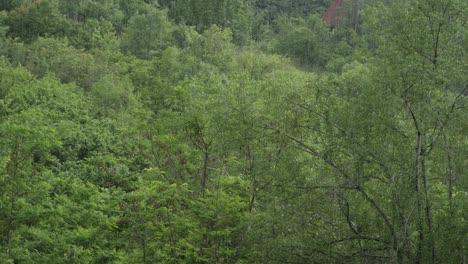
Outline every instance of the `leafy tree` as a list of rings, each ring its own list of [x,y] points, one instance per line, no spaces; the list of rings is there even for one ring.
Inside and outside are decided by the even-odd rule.
[[[5,22],[7,18],[7,13],[2,11],[0,11],[0,38],[3,43],[3,39],[8,31],[8,27],[6,26]]]
[[[63,0],[59,0],[59,5],[61,13],[73,21],[78,22],[84,22],[89,19],[104,20],[109,22],[117,27],[121,27],[121,21],[125,15],[119,10],[119,2],[115,0],[81,0],[77,1]]]
[[[434,235],[442,226],[451,224],[434,221],[434,205],[447,204],[452,199],[449,191],[445,201],[434,199],[433,192],[440,193],[440,184],[453,184],[452,180],[440,178],[437,173],[431,173],[436,168],[447,167],[447,156],[439,152],[439,157],[431,151],[438,148],[447,149],[442,139],[442,131],[459,116],[464,104],[462,93],[447,92],[458,82],[461,70],[467,66],[458,60],[462,45],[447,45],[441,59],[438,41],[466,41],[462,38],[452,38],[452,34],[461,30],[458,20],[435,27],[430,24],[437,17],[450,15],[455,5],[440,6],[412,1],[409,6],[415,5],[419,8],[410,8],[414,13],[402,15],[403,10],[395,6],[391,9],[381,6],[387,13],[379,13],[380,18],[386,14],[396,27],[383,34],[374,33],[381,42],[378,57],[367,66],[356,62],[347,65],[339,75],[330,74],[311,86],[317,93],[315,98],[300,93],[288,101],[295,114],[284,128],[282,123],[272,126],[272,130],[281,134],[297,148],[315,158],[324,170],[328,167],[337,182],[331,185],[303,187],[326,190],[331,187],[335,214],[341,215],[341,221],[328,224],[335,235],[325,237],[326,245],[332,251],[326,251],[320,243],[309,244],[307,252],[275,254],[276,260],[295,258],[300,262],[310,261],[307,256],[319,254],[327,257],[327,261],[335,260],[350,262],[360,262],[355,257],[360,256],[368,261],[377,261],[381,258],[389,258],[398,263],[413,262],[437,262],[441,251],[438,247],[447,243],[440,236]],[[450,246],[462,249],[455,243],[461,239],[455,237]],[[376,19],[376,30],[380,30],[381,20]],[[301,249],[307,242],[295,246]],[[457,118],[458,122],[465,123],[464,119]],[[444,174],[453,176],[453,170]],[[374,219],[372,223],[368,223],[369,216]],[[453,69],[447,74],[444,69]],[[302,241],[294,237],[293,242]],[[286,246],[294,243],[288,240]],[[394,23],[399,19],[403,24]],[[323,178],[319,183],[328,182]],[[405,18],[413,22],[405,22]]]
[[[4,2],[3,0],[1,4],[0,2],[0,10],[10,11],[12,9],[17,6],[19,1],[15,0],[5,0]]]
[[[189,239],[194,245],[198,254],[197,261],[201,263],[231,263],[237,260],[246,226],[246,220],[248,204],[248,200],[245,194],[246,182],[239,177],[225,176],[220,175],[216,184],[218,185],[216,189],[207,193],[205,197],[191,204],[192,209],[196,223],[194,230]]]
[[[99,61],[91,53],[74,48],[69,46],[66,40],[45,38],[40,38],[30,45],[26,45],[16,43],[12,43],[12,47],[7,54],[12,62],[15,64],[23,65],[38,77],[43,77],[49,72],[54,73],[59,79],[65,83],[75,82],[88,91],[94,83],[107,72],[107,66],[104,60]]]
[[[444,144],[441,138],[441,134],[451,122],[456,122],[462,124],[467,121],[462,118],[456,118],[458,108],[466,103],[463,95],[465,87],[459,81],[467,67],[466,63],[458,59],[465,49],[466,37],[458,36],[456,32],[461,32],[466,14],[463,2],[452,2],[445,5],[437,2],[415,2],[408,3],[411,12],[404,14],[395,6],[388,12],[388,19],[401,18],[384,33],[385,39],[390,40],[387,34],[394,34],[394,41],[390,41],[392,49],[382,49],[382,58],[391,58],[392,65],[404,65],[399,68],[394,66],[386,72],[389,76],[395,74],[403,74],[398,77],[394,77],[388,84],[394,95],[400,97],[407,112],[409,134],[413,135],[416,141],[412,143],[416,151],[414,161],[414,170],[412,182],[416,191],[415,198],[417,215],[415,228],[418,235],[415,249],[408,258],[418,262],[430,261],[437,262],[439,257],[439,245],[447,244],[439,240],[439,244],[435,234],[442,223],[435,224],[433,206],[444,202],[435,200],[432,195],[433,188],[429,179],[439,179],[434,181],[448,183],[449,194],[447,198],[449,202],[453,199],[450,193],[453,186],[453,178],[449,177],[448,181],[437,177],[431,173],[432,166],[439,167],[434,164],[446,164],[446,159],[432,153],[433,149]],[[460,87],[457,91],[450,91],[449,87]],[[453,243],[453,247],[460,247]]]
[[[122,44],[122,48],[123,50],[143,59],[150,59],[156,51],[161,50],[171,45],[173,26],[166,17],[166,12],[155,8],[150,8],[146,14],[136,14],[130,19],[129,24],[125,30],[125,35]]]
[[[328,6],[332,1],[328,0],[321,0],[309,1],[305,0],[293,1],[267,0],[255,0],[255,6],[257,10],[264,10],[267,12],[268,22],[270,23],[282,16],[292,17],[299,18],[306,18],[313,14],[322,14],[327,10]]]
[[[117,3],[119,3],[119,8],[124,15],[124,20],[123,18],[124,25],[127,25],[129,19],[134,15],[144,13],[148,7],[148,6],[145,1],[122,0],[121,0]]]
[[[196,38],[191,48],[194,54],[203,61],[210,63],[222,69],[226,68],[230,63],[230,61],[233,55],[232,34],[229,29],[222,29],[215,25],[205,31],[201,37]]]
[[[209,0],[197,1],[193,0],[187,1],[174,0],[176,1],[169,1],[165,4],[169,6],[169,14],[176,22],[194,26],[200,33],[214,25],[215,25],[225,28],[230,28],[233,33],[234,41],[237,43],[243,43],[251,37],[251,25],[253,13],[251,0],[242,0],[228,1],[224,0],[220,1]]]
[[[280,52],[298,60],[301,64],[319,67],[324,67],[331,55],[332,49],[330,42],[332,38],[331,34],[319,17],[315,16],[311,16],[307,21],[300,19],[296,19],[290,20],[286,18],[278,20],[278,25],[279,31],[276,40],[276,49]]]
[[[461,263],[466,262],[467,204],[466,158],[468,154],[466,102],[466,3],[462,1],[346,1],[340,11],[343,15],[340,25],[330,31],[319,17],[331,1],[237,0],[233,1],[125,0],[17,0],[0,2],[0,191],[0,263]]]
[[[67,25],[67,21],[63,19],[59,11],[57,0],[45,0],[43,1],[33,1],[22,4],[9,12],[8,17],[7,24],[9,28],[9,33],[7,34],[13,38],[17,37],[27,42],[31,42],[40,36],[44,37],[49,35],[62,36],[64,35]]]
[[[131,242],[125,247],[131,250],[128,261],[132,262],[147,263],[176,263],[181,260],[189,261],[194,261],[196,253],[191,245],[187,242],[186,238],[192,227],[191,218],[186,212],[188,201],[189,190],[185,184],[178,185],[152,179],[152,180],[145,179],[138,182],[134,191],[128,194],[123,205],[126,216],[121,219],[120,226],[126,227],[125,235],[130,239],[126,243]],[[151,169],[146,172],[147,176],[158,169]]]
[[[125,109],[135,103],[135,99],[132,93],[132,87],[131,83],[127,80],[120,80],[117,76],[111,75],[107,75],[92,86],[91,93],[94,97],[95,103],[105,111],[112,109],[114,110]]]
[[[83,48],[87,50],[97,49],[104,50],[115,53],[118,53],[120,49],[120,40],[117,38],[111,23],[106,21],[100,22],[94,19],[88,19],[79,27],[77,27],[73,34],[68,33],[69,37],[68,38],[71,45],[77,48]]]
[[[86,193],[95,193],[89,200],[92,205],[100,204],[96,188],[82,183],[76,178],[65,181],[66,174],[56,175],[57,170],[64,161],[66,150],[62,141],[67,129],[75,129],[84,113],[79,111],[85,104],[83,96],[75,86],[63,86],[55,79],[49,77],[39,80],[32,79],[31,75],[24,75],[19,79],[22,69],[12,71],[11,90],[4,90],[2,109],[3,116],[1,125],[3,161],[1,183],[5,191],[1,198],[2,207],[7,209],[2,211],[1,217],[2,259],[12,263],[37,261],[44,263],[53,261],[66,262],[76,262],[80,259],[98,259],[100,254],[93,250],[101,247],[103,255],[110,254],[101,243],[107,238],[97,235],[99,223],[109,231],[113,228],[112,221],[105,214],[94,210],[105,210],[104,207],[90,209],[89,205],[82,208],[83,203],[76,204],[81,199],[88,200]],[[27,80],[28,85],[21,84]],[[72,193],[80,193],[75,197]],[[81,211],[82,215],[76,213]]]

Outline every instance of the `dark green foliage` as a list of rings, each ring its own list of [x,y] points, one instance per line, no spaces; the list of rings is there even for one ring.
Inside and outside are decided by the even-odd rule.
[[[155,8],[150,8],[146,14],[137,14],[131,17],[128,25],[125,31],[122,46],[123,50],[143,59],[150,59],[158,50],[162,50],[170,45],[172,38],[173,25],[167,19],[165,11],[162,11]]]
[[[314,1],[306,0],[287,1],[277,0],[255,0],[255,6],[257,10],[265,10],[268,14],[268,20],[271,22],[279,17],[283,16],[299,18],[306,18],[312,14],[316,14],[320,15],[324,13],[332,1],[330,0],[312,0]]]
[[[187,1],[181,0],[172,0],[164,4],[169,7],[169,15],[177,22],[184,24],[195,26],[200,33],[214,25],[215,25],[225,28],[230,27],[234,35],[234,41],[237,43],[243,43],[250,38],[253,12],[252,4],[250,0],[237,0],[233,1],[223,0],[191,0]]]
[[[105,74],[108,69],[105,61],[98,61],[98,57],[90,53],[75,48],[68,45],[66,41],[58,39],[44,38],[40,38],[30,45],[25,45],[21,43],[7,42],[6,48],[3,54],[9,57],[13,65],[23,65],[32,73],[38,77],[42,77],[47,74],[52,73],[64,83],[69,83],[73,82],[79,85],[88,91],[95,82]]]
[[[61,36],[65,35],[65,31],[69,22],[63,18],[59,11],[57,0],[46,0],[42,1],[24,1],[25,3],[18,6],[9,12],[8,17],[7,24],[9,28],[9,33],[8,35],[14,38],[17,37],[26,42],[30,42],[41,36],[43,37],[48,36]]]
[[[295,59],[299,60],[300,63],[318,67],[324,67],[329,59],[333,51],[331,43],[332,35],[321,19],[316,16],[312,16],[306,21],[302,19],[296,19],[290,20],[286,18],[283,18],[278,21],[278,35],[276,47],[278,51]]]
[[[59,7],[62,14],[75,23],[83,23],[90,19],[102,21],[106,21],[114,26],[118,30],[122,29],[125,17],[125,13],[120,10],[120,4],[118,0],[59,0]]]

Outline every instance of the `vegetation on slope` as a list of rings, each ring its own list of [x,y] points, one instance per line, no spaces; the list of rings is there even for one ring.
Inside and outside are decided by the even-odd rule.
[[[320,18],[332,1],[228,0],[79,0],[5,0],[0,3],[0,263],[467,263],[468,148],[467,79],[467,1],[412,0],[408,1],[345,0],[340,18],[332,32]]]

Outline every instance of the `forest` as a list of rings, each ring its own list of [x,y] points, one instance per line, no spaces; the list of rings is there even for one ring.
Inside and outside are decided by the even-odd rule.
[[[468,263],[468,1],[462,0],[32,0],[0,0],[0,264],[66,264],[235,263],[239,264],[376,263]]]

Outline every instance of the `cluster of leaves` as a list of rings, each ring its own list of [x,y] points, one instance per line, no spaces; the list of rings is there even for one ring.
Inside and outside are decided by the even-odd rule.
[[[466,263],[468,186],[466,179],[468,150],[467,87],[467,5],[460,0],[397,1],[391,5],[377,1],[349,0],[342,8],[346,18],[331,32],[319,17],[331,1],[237,0],[233,1],[35,0],[4,0],[0,5],[0,261],[6,263]]]

